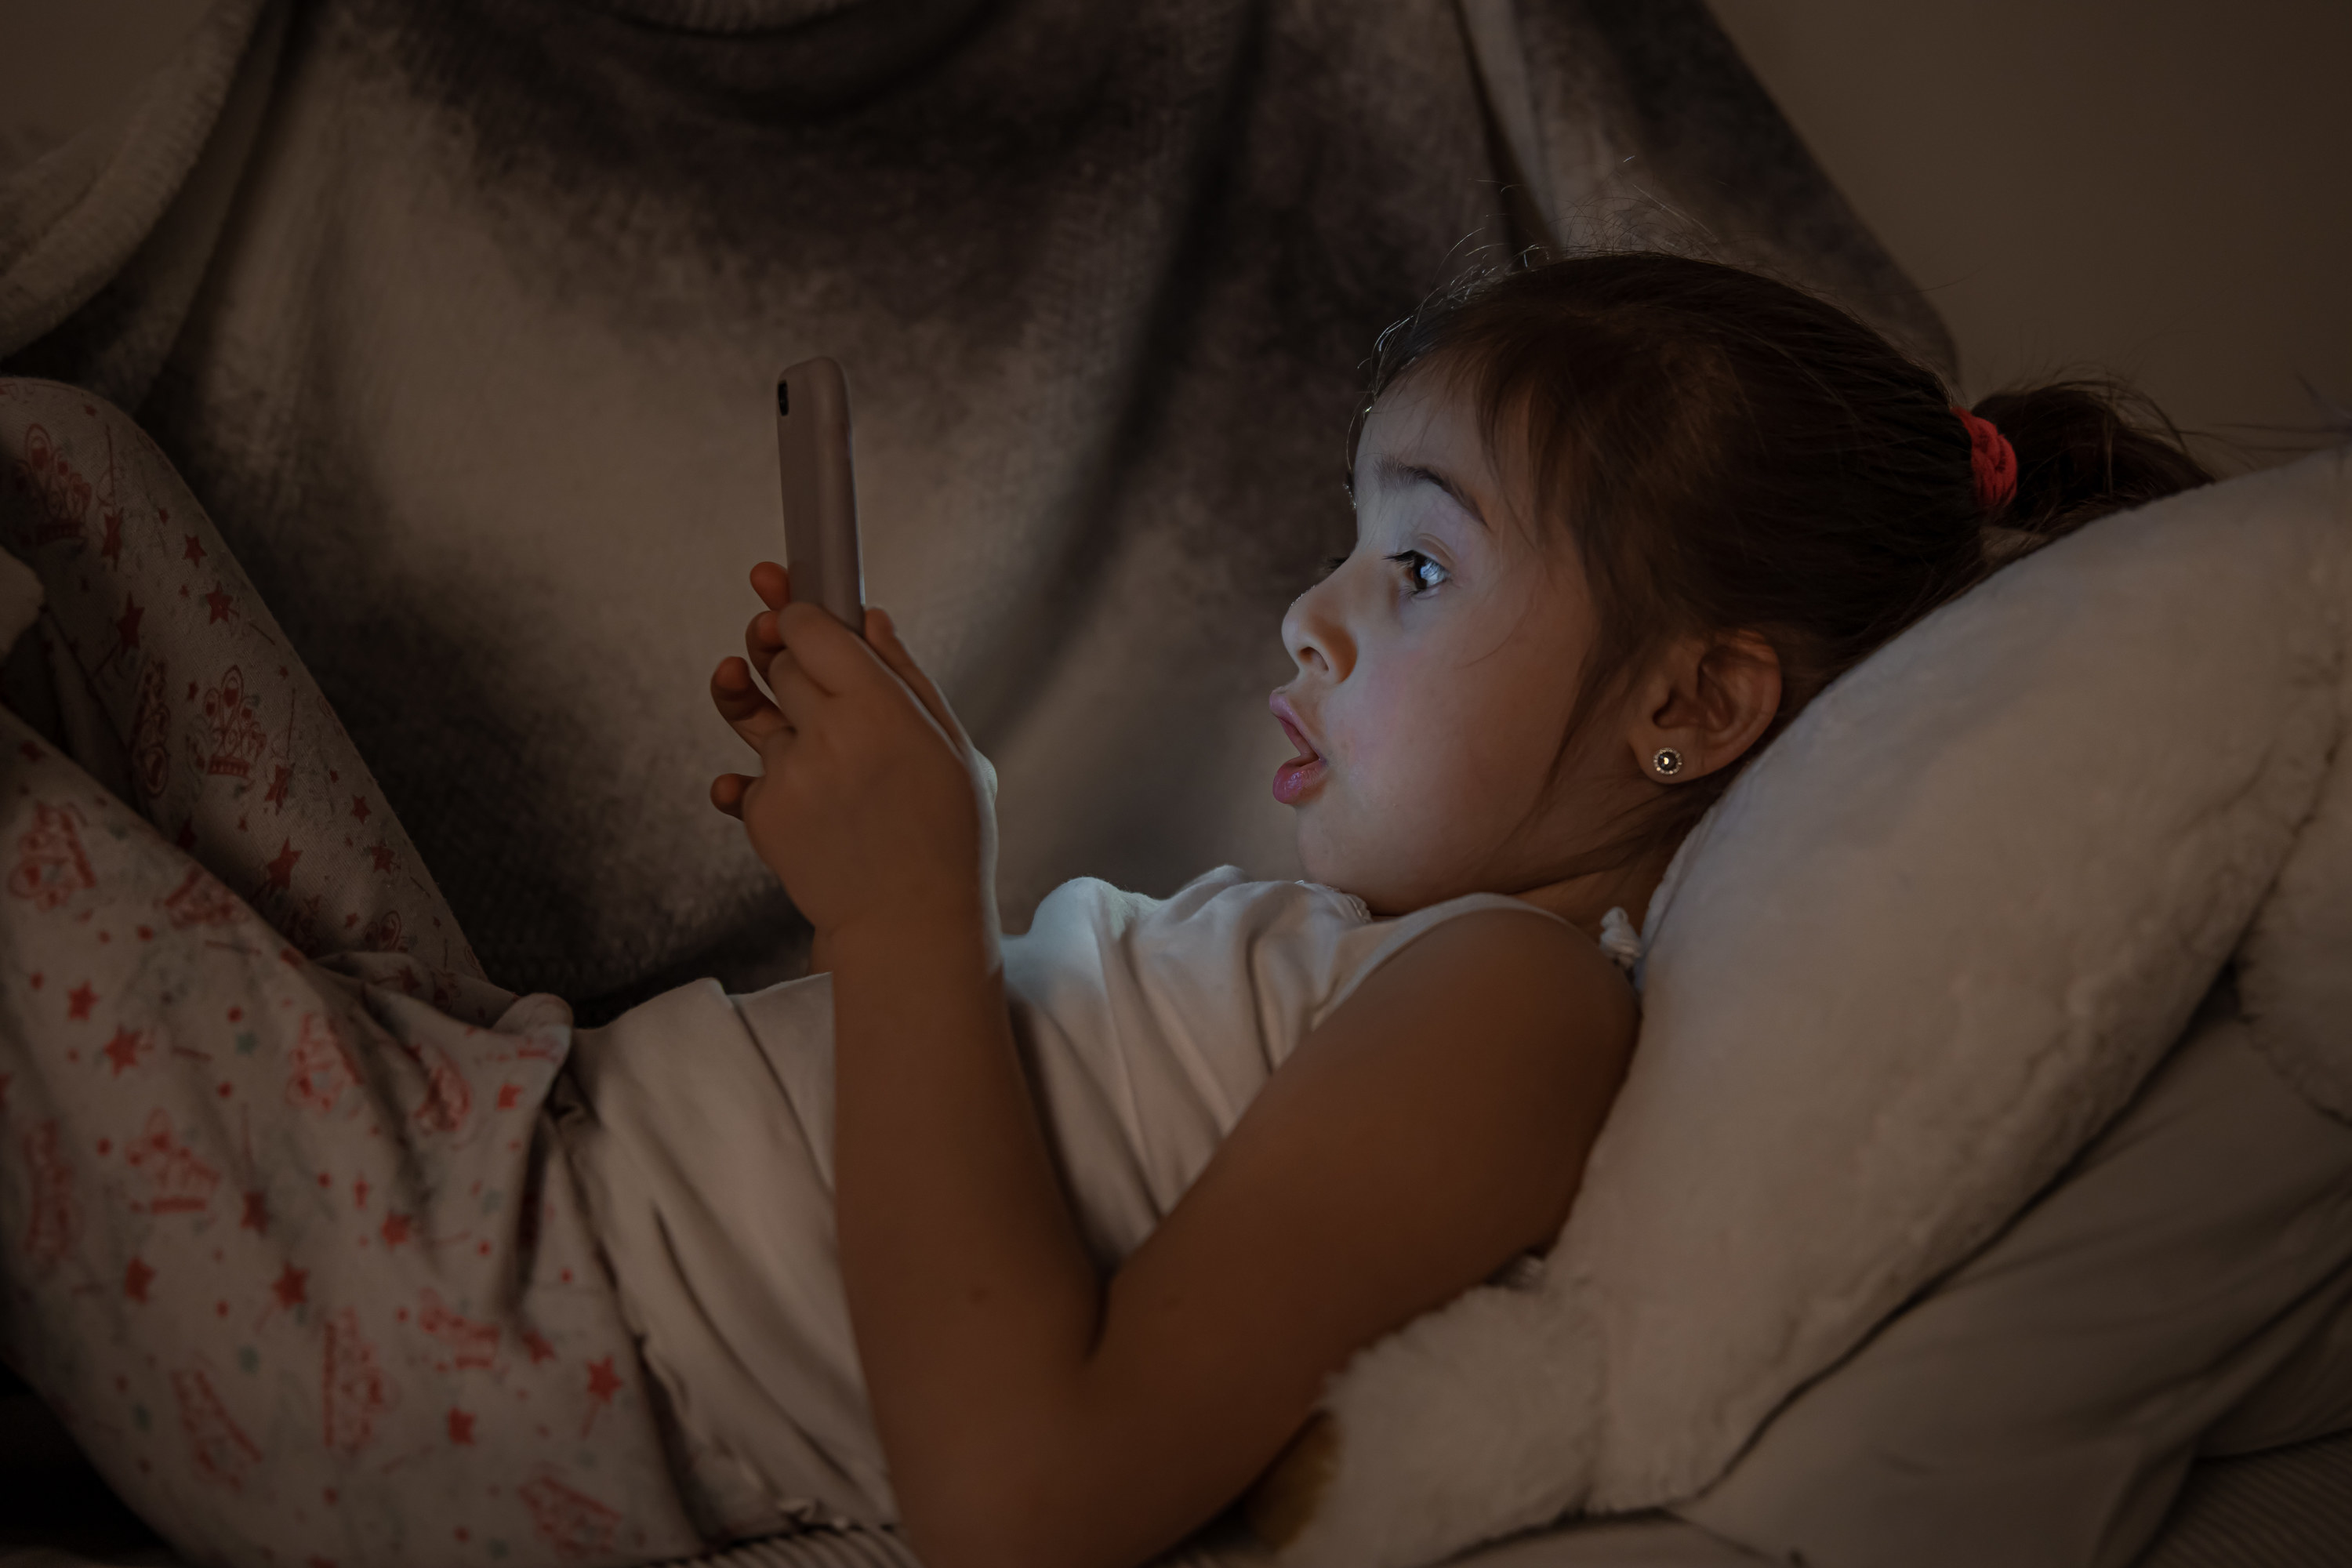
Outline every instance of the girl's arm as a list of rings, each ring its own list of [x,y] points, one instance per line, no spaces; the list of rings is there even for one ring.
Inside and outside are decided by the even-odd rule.
[[[1217,1513],[1268,1466],[1311,1415],[1324,1382],[1358,1349],[1556,1237],[1631,1044],[1632,1005],[1622,983],[1581,936],[1547,921],[1487,910],[1445,922],[1377,969],[1276,1074],[1171,1215],[1104,1287],[1083,1254],[1014,1058],[994,970],[964,959],[945,985],[929,983],[930,947],[877,940],[836,955],[837,1162],[842,1258],[868,1386],[908,1531],[926,1563],[1034,1567],[1138,1563]]]
[[[1631,1047],[1631,994],[1590,942],[1548,920],[1483,910],[1440,925],[1374,971],[1275,1075],[1176,1209],[1107,1284],[1096,1274],[1062,1193],[1011,1037],[988,885],[989,828],[961,731],[877,613],[867,634],[890,668],[815,611],[784,618],[793,650],[771,667],[782,713],[769,727],[747,679],[722,668],[713,693],[763,755],[764,777],[718,785],[820,931],[820,960],[833,970],[836,1038],[836,1175],[841,1259],[869,1393],[908,1531],[926,1561],[944,1568],[1111,1568],[1139,1562],[1215,1514],[1265,1468],[1310,1415],[1323,1384],[1353,1352],[1556,1236]]]

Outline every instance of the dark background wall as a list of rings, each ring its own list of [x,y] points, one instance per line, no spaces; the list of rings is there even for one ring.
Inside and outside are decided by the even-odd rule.
[[[2352,54],[2352,4],[2326,0],[1712,0],[1718,17],[1833,178],[1952,325],[1971,395],[2021,376],[2078,366],[2105,366],[2135,377],[2185,425],[2242,442],[2256,463],[2309,445],[2326,418],[2305,385],[2352,408],[2352,108],[2342,73]],[[204,11],[204,0],[0,0],[0,170],[118,108]]]
[[[2263,427],[2312,427],[2321,417],[2298,377],[2352,408],[2352,5],[2336,0],[1711,0],[1717,15],[1838,185],[1943,313],[1960,347],[1968,389],[1981,394],[2016,377],[2086,363],[2130,374],[2183,424],[2255,442],[2294,439]]]

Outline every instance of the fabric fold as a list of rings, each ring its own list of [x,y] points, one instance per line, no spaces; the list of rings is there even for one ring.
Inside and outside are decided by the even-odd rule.
[[[193,299],[260,122],[290,14],[290,0],[217,0],[184,44],[122,112],[47,153],[0,184],[0,363],[17,375],[58,372],[134,409],[146,392]],[[25,351],[96,302],[95,316],[31,355]]]

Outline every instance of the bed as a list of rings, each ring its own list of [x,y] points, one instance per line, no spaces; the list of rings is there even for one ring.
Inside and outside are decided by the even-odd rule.
[[[2250,1457],[2199,1464],[2139,1568],[2335,1568],[2352,1560],[2352,1433]],[[27,1394],[0,1397],[0,1568],[171,1568],[178,1560],[114,1500]],[[1667,1515],[1647,1515],[1574,1524],[1496,1543],[1461,1560],[1465,1568],[1724,1568],[1767,1561]],[[916,1568],[916,1559],[893,1534],[818,1532],[749,1542],[692,1561],[701,1568]],[[1161,1560],[1166,1568],[1239,1568],[1272,1561],[1269,1554],[1230,1530],[1213,1532]]]
[[[553,152],[502,105],[530,65],[480,6],[223,2],[136,113],[0,198],[0,361],[112,395],[187,472],[274,603],[323,605],[305,585],[334,577],[361,586],[294,631],[371,753],[413,757],[418,837],[497,973],[617,1006],[684,973],[717,972],[747,987],[798,962],[740,939],[784,916],[743,877],[716,895],[654,887],[645,865],[615,860],[587,888],[566,848],[647,812],[681,836],[701,835],[699,742],[649,742],[694,783],[646,775],[644,799],[584,794],[550,805],[548,842],[507,842],[482,806],[509,772],[546,775],[608,716],[551,681],[487,691],[456,674],[489,657],[494,600],[467,586],[530,570],[549,514],[606,546],[597,571],[553,584],[551,634],[598,624],[576,606],[657,599],[625,647],[578,647],[551,666],[619,668],[618,701],[718,615],[698,590],[667,597],[670,539],[647,568],[637,515],[650,506],[760,520],[708,549],[730,558],[754,547],[772,497],[763,420],[740,442],[715,436],[871,256],[794,254],[808,276],[699,306],[628,293],[673,266],[738,282],[726,256],[622,255],[608,276],[549,255],[565,223],[631,224],[579,198],[565,157],[622,156],[593,134],[596,104],[558,103]],[[970,532],[1018,540],[1066,564],[1055,599],[1029,597],[1024,550],[977,596],[942,589],[964,558],[883,552],[877,596],[914,604],[1030,822],[1006,824],[1013,881],[1031,894],[1082,869],[1144,887],[1267,841],[1264,824],[1205,811],[1260,760],[1210,719],[1265,672],[1232,655],[1236,620],[1270,608],[1195,572],[1204,526],[1288,507],[1328,526],[1340,513],[1318,462],[1343,426],[1370,333],[1444,268],[1459,236],[1608,237],[1626,199],[1677,208],[1856,307],[1947,365],[1942,329],[1829,188],[1697,5],[1398,4],[1377,28],[1318,32],[1316,7],[1270,6],[1192,32],[1201,80],[1146,80],[1167,112],[1162,142],[1081,149],[1129,160],[1133,209],[1066,207],[1053,174],[983,195],[1034,215],[1089,261],[1062,359],[956,323],[978,281],[1063,309],[1069,275],[1034,261],[1018,224],[985,237],[1010,260],[943,283],[908,273],[845,315],[884,415],[860,428],[905,475],[877,490],[919,541]],[[2168,1568],[2315,1568],[2352,1561],[2352,1437],[2334,1436],[2197,1466],[2144,1561]],[[26,1393],[0,1389],[0,1568],[169,1563]],[[1480,1568],[1735,1563],[1751,1555],[1682,1519],[1652,1513],[1533,1532],[1472,1553]],[[692,6],[634,0],[593,7],[538,5],[583,79],[619,16],[686,59]],[[703,1560],[754,1568],[881,1568],[911,1561],[887,1534],[816,1534],[747,1544]],[[1008,468],[975,491],[913,461],[942,442],[990,453],[1032,421],[1051,438],[1052,460]],[[1171,672],[1119,734],[1101,734],[1080,673],[1108,662]],[[683,909],[667,929],[542,930],[548,909]],[[931,253],[888,202],[862,243],[893,262]],[[1244,559],[1267,584],[1322,552],[1311,527]],[[1111,779],[1162,778],[1124,817],[1066,807]],[[454,283],[496,274],[538,311],[518,325]],[[677,147],[625,148],[612,188],[649,186]],[[1265,1557],[1226,1530],[1170,1560],[1203,1565]],[[659,222],[722,249],[776,237],[703,232],[704,212],[661,209]],[[935,361],[963,364],[989,396],[943,397]],[[1172,37],[1198,20],[1173,3],[1138,10]],[[348,659],[348,623],[379,633],[369,668]],[[1233,427],[1265,384],[1286,389],[1280,406]],[[1386,185],[1402,165],[1437,172],[1400,199]],[[1074,750],[1104,773],[1052,784]],[[1077,400],[1058,395],[1074,368],[1102,367]],[[1164,142],[1192,150],[1173,170],[1144,158]],[[932,357],[904,353],[908,330],[931,333]],[[400,564],[458,560],[453,580]],[[432,357],[479,353],[476,374]]]

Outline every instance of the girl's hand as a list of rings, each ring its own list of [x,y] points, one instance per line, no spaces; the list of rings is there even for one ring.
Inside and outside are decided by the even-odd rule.
[[[992,778],[940,693],[899,640],[886,611],[867,608],[863,642],[820,607],[790,604],[785,569],[762,562],[751,571],[751,584],[771,608],[753,617],[746,632],[747,658],[727,658],[712,674],[711,697],[722,716],[760,756],[759,775],[722,774],[711,786],[712,804],[744,822],[754,849],[781,880],[825,947],[848,930],[973,921],[994,935]],[[754,680],[754,669],[764,675],[772,701]]]

